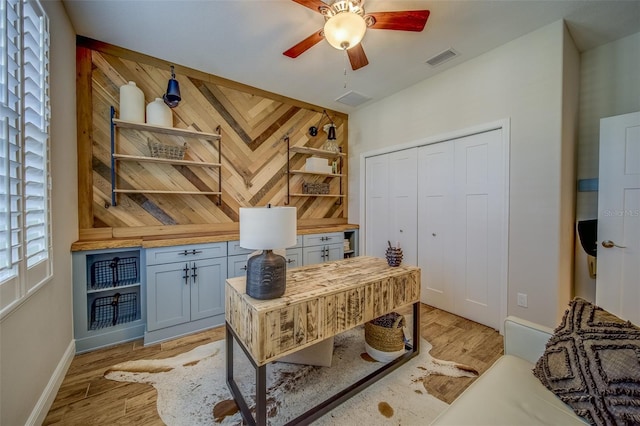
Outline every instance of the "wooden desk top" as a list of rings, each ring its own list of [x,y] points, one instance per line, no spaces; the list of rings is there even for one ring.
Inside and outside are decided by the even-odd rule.
[[[420,269],[412,266],[389,267],[384,259],[369,257],[354,257],[354,258],[294,268],[287,271],[287,287],[283,297],[267,300],[257,300],[245,294],[245,277],[227,279],[225,303],[227,321],[245,347],[249,350],[258,365],[262,365],[371,320],[386,313],[418,301],[420,296]]]

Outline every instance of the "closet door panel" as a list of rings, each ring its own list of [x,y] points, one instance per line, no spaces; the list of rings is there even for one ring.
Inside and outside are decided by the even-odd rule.
[[[387,243],[390,238],[389,229],[389,154],[366,158],[365,181],[365,255],[369,256],[384,257]]]
[[[452,240],[453,188],[453,144],[444,142],[418,148],[418,265],[422,270],[421,301],[432,306],[449,311],[453,311],[454,297],[452,270],[455,266]]]
[[[389,154],[389,169],[390,189],[389,196],[390,202],[388,207],[390,211],[390,241],[393,246],[399,245],[403,251],[403,263],[411,265],[417,265],[417,160],[417,147]]]
[[[502,142],[501,129],[462,138],[455,141],[455,204],[454,209],[455,233],[453,238],[456,264],[454,268],[455,296],[454,313],[498,329],[500,325],[500,288],[503,256],[506,256],[506,250],[502,245],[501,225],[506,219],[504,215],[504,167],[502,155]]]

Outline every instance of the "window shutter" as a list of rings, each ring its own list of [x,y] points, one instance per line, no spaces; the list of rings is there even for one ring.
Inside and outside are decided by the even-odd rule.
[[[49,39],[48,20],[38,0],[0,0],[0,181],[0,313],[4,314],[6,309],[19,301],[51,275],[50,252],[50,215],[48,143],[50,115],[49,96]]]
[[[19,2],[15,1],[11,2],[2,0],[2,16],[0,41],[2,53],[2,72],[0,84],[0,127],[0,242],[0,282],[17,276],[17,264],[21,257],[21,199],[22,187],[21,183],[22,173],[21,168],[20,123],[20,78],[21,48]]]

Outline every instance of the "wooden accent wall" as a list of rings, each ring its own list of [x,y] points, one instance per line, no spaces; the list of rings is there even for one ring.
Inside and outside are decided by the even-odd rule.
[[[184,232],[212,232],[237,230],[239,206],[287,205],[287,178],[291,193],[300,193],[303,181],[330,183],[332,193],[347,194],[347,161],[343,166],[344,179],[337,178],[287,174],[287,145],[284,138],[289,137],[291,146],[321,148],[327,136],[321,127],[329,122],[319,106],[311,105],[138,53],[79,36],[77,40],[77,81],[79,222],[81,238],[102,238],[121,235],[140,236]],[[119,111],[119,87],[133,80],[145,95],[145,104],[163,95],[170,77],[170,65],[174,65],[183,100],[172,110],[174,127],[214,133],[219,125],[222,133],[221,152],[222,195],[220,206],[215,195],[155,194],[117,194],[117,206],[111,204],[110,106]],[[210,191],[218,191],[218,169],[140,162],[118,162],[116,167],[118,188],[141,189],[145,188]],[[217,143],[198,139],[169,136],[129,129],[117,129],[116,151],[122,154],[149,155],[147,144],[149,139],[168,144],[188,143],[185,159],[218,163]],[[347,196],[340,198],[310,197],[292,197],[290,205],[297,207],[299,224],[317,226],[347,223]],[[347,154],[347,115],[327,110],[337,128],[337,142]],[[301,154],[291,154],[291,169],[301,169],[307,157]],[[318,136],[311,137],[307,131],[312,126],[319,126]]]

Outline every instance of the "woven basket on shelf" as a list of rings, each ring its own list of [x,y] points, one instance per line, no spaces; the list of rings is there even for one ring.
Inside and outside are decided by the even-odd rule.
[[[148,145],[150,152],[151,157],[179,160],[183,159],[187,148],[187,144],[185,143],[181,146],[171,145],[167,145],[152,141],[148,139]]]
[[[396,352],[404,349],[404,335],[403,328],[405,325],[405,320],[403,316],[395,312],[392,312],[365,323],[365,340],[368,345],[374,349],[385,352]]]

